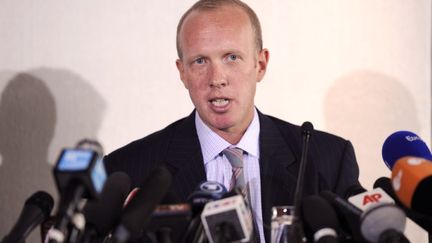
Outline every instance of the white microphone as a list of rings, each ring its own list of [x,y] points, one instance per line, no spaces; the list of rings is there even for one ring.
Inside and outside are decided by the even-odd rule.
[[[396,242],[407,242],[407,240],[403,233],[405,229],[406,221],[406,216],[403,210],[396,206],[394,199],[390,196],[381,188],[376,188],[372,190],[360,193],[349,198],[348,201],[363,211],[362,215],[361,232],[366,239],[371,242],[380,242],[384,239],[392,240]]]
[[[234,196],[215,201],[210,202],[206,204],[201,215],[201,219],[208,239],[210,243],[227,242],[247,242],[251,239],[253,231],[253,224],[251,211],[246,205],[242,195]]]

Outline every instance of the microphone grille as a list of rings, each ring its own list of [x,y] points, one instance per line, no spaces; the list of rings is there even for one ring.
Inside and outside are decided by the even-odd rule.
[[[312,123],[308,121],[307,121],[303,123],[301,127],[302,131],[302,134],[307,135],[311,135],[312,132],[314,128],[313,127]]]

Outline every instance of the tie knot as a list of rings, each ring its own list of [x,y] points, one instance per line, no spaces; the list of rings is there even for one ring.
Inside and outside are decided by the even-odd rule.
[[[235,147],[227,148],[222,151],[222,152],[227,158],[230,163],[231,163],[232,167],[241,168],[243,167],[243,155],[244,151],[242,149]]]

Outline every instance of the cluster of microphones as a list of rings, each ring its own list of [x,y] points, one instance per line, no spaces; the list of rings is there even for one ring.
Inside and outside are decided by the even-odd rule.
[[[41,241],[49,243],[121,243],[132,242],[169,243],[173,242],[192,243],[259,242],[259,238],[251,209],[239,190],[227,191],[223,185],[217,182],[206,181],[199,184],[185,203],[165,202],[170,198],[171,174],[164,166],[154,169],[139,188],[131,188],[131,180],[127,174],[120,171],[107,175],[103,162],[103,151],[97,142],[90,140],[82,140],[73,148],[63,149],[53,170],[54,176],[60,197],[55,213],[51,212],[54,206],[54,199],[47,193],[40,190],[27,199],[15,224],[6,236],[2,239],[1,243],[22,243],[37,226],[41,228]],[[432,155],[427,145],[416,134],[406,131],[399,131],[392,134],[385,141],[382,150],[384,162],[391,171],[391,177],[382,177],[376,180],[373,190],[367,191],[359,185],[351,186],[343,197],[327,190],[315,195],[302,196],[303,175],[307,157],[308,143],[313,128],[310,123],[303,126],[303,146],[291,225],[287,229],[285,238],[273,239],[271,243],[287,243],[314,242],[325,243],[344,242],[387,243],[410,242],[404,234],[407,217],[429,233],[432,232]],[[264,225],[264,230],[270,229],[271,225]]]
[[[324,191],[319,194],[306,197],[302,200],[301,208],[302,214],[302,224],[305,236],[309,242],[318,242],[322,243],[339,242],[402,243],[411,242],[404,234],[405,229],[408,218],[429,233],[429,242],[431,242],[432,222],[432,154],[425,142],[417,135],[408,131],[399,131],[390,135],[385,141],[382,148],[382,156],[386,165],[391,171],[391,177],[379,177],[373,185],[374,189],[369,191],[358,185],[348,188],[344,196],[340,196],[328,191]]]

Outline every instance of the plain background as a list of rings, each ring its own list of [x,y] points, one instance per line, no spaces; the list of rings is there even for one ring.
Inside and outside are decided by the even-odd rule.
[[[181,15],[194,1],[129,0],[125,1],[101,0],[1,0],[0,5],[0,192],[0,237],[6,234],[16,220],[25,200],[34,192],[41,189],[57,195],[51,172],[52,166],[63,147],[73,146],[81,138],[94,138],[100,141],[108,152],[160,129],[191,112],[193,108],[186,91],[180,82],[176,68],[175,32],[177,23]],[[372,184],[378,177],[391,175],[381,159],[381,147],[386,137],[397,130],[409,130],[421,136],[430,147],[431,141],[431,2],[427,0],[321,0],[248,0],[248,4],[256,11],[262,22],[264,44],[270,51],[270,61],[266,77],[258,86],[256,105],[263,112],[300,125],[305,120],[311,121],[316,128],[337,134],[353,142],[361,171],[360,180],[367,189],[372,189]],[[29,242],[38,242],[37,231]],[[424,238],[418,237],[414,242],[424,242]]]

